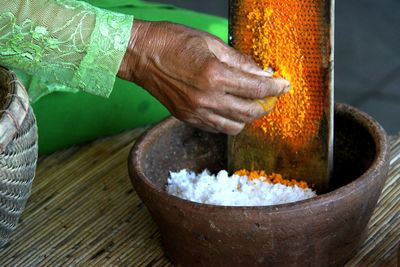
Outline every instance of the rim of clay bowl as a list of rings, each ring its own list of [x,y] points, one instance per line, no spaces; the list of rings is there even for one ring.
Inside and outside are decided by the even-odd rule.
[[[261,210],[264,212],[285,212],[318,206],[336,201],[360,190],[367,185],[365,182],[370,177],[374,177],[379,174],[380,169],[386,164],[389,159],[389,142],[385,131],[378,122],[366,113],[346,104],[339,103],[335,103],[335,111],[348,114],[359,121],[361,126],[365,128],[371,136],[376,136],[375,140],[376,155],[369,169],[358,178],[351,182],[330,192],[308,199],[284,204],[261,206],[226,206],[200,203],[187,200],[169,194],[164,190],[162,190],[157,187],[144,175],[144,171],[139,163],[141,156],[140,151],[144,151],[144,147],[154,142],[160,134],[162,129],[167,128],[174,124],[179,123],[177,119],[170,117],[164,120],[156,125],[139,138],[133,147],[129,156],[129,168],[131,178],[136,174],[152,193],[157,194],[172,201],[188,206],[194,209],[211,209]]]

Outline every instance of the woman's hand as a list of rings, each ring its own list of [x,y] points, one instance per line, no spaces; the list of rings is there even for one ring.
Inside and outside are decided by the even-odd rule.
[[[271,78],[271,74],[261,70],[251,58],[240,53],[225,44],[219,39],[209,34],[179,25],[166,22],[146,22],[135,20],[129,45],[118,74],[121,78],[132,81],[146,89],[164,105],[177,118],[204,130],[214,132],[222,132],[228,134],[238,134],[243,128],[245,124],[268,113],[256,101],[271,96],[277,96],[288,91],[290,86],[286,80],[279,78]]]

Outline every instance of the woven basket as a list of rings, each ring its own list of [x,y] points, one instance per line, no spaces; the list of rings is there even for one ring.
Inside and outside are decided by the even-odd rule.
[[[23,86],[14,74],[6,69],[0,67],[0,247],[7,243],[11,233],[16,227],[19,218],[25,207],[26,202],[30,194],[33,178],[34,180],[37,158],[37,130],[35,117],[29,104],[29,98]]]

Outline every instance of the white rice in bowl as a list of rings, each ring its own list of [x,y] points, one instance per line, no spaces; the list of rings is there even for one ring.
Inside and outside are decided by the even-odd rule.
[[[223,170],[216,175],[212,175],[207,169],[200,174],[184,169],[177,172],[171,172],[167,182],[166,191],[170,194],[186,200],[200,203],[227,206],[261,206],[283,204],[311,198],[316,196],[316,192],[309,188],[304,189],[296,185],[288,186],[279,183],[275,184],[263,182],[263,178],[250,181],[247,176],[240,176],[236,174],[229,176],[227,171]]]

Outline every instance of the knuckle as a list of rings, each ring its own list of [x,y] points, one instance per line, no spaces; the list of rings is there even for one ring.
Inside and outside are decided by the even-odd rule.
[[[221,71],[220,67],[218,63],[214,61],[207,63],[203,70],[203,79],[206,80],[209,88],[215,88],[220,82],[222,77],[221,76]]]
[[[266,115],[271,111],[269,110],[265,110],[260,104],[256,103],[254,103],[255,106],[252,111],[253,118],[256,119],[260,118]]]
[[[254,119],[259,117],[260,115],[260,109],[262,108],[255,107],[251,107],[249,108],[245,111],[245,115],[251,120],[255,120]]]
[[[241,116],[240,121],[246,123],[251,123],[255,118],[256,117],[250,116]]]
[[[210,94],[210,95],[201,99],[202,106],[207,109],[214,110],[222,110],[222,108],[219,104],[218,99],[218,97],[216,97],[212,94]]]
[[[213,126],[213,128],[217,130],[219,132],[225,133],[228,134],[230,128],[229,127],[224,120],[217,120],[219,121],[215,121],[212,126]]]
[[[209,108],[213,106],[213,100],[211,96],[207,94],[202,95],[198,94],[198,95],[193,97],[192,101],[192,105],[194,109],[198,111],[202,109]]]
[[[248,62],[248,60],[247,56],[238,52],[236,54],[238,63],[240,64],[244,64]]]
[[[244,124],[249,124],[253,122],[256,118],[245,117],[241,122],[246,123]]]
[[[206,104],[206,100],[205,102],[204,99],[201,97],[196,98],[194,101],[195,109],[198,113],[199,112],[204,108],[205,108]]]
[[[241,122],[248,123],[252,121],[255,117],[251,109],[245,109],[247,108],[239,110],[238,111],[234,113],[236,115],[234,119]]]
[[[192,108],[194,110],[200,107],[200,104],[199,97],[195,96],[197,95],[192,95],[194,96],[191,96],[189,100],[190,100],[189,103],[189,104]]]
[[[229,128],[228,130],[228,134],[232,135],[236,135],[240,133],[243,129],[244,128],[244,124],[235,124],[235,125]]]
[[[246,123],[249,119],[249,117],[240,112],[236,112],[236,113],[227,114],[227,113],[225,114],[226,118],[230,118],[228,119],[235,121],[242,123]],[[231,125],[227,125],[228,128]]]
[[[280,95],[284,93],[285,89],[285,87],[279,84],[276,84],[275,86],[275,90],[274,90],[276,94],[276,95]]]
[[[270,91],[274,93],[276,95],[280,95],[284,93],[285,89],[285,87],[283,83],[278,82],[278,80],[274,79],[270,84]]]
[[[266,94],[263,83],[262,81],[257,81],[253,89],[253,94],[255,98],[260,99],[264,98]]]
[[[268,96],[273,96],[277,95],[277,84],[274,78],[268,78],[266,82],[263,84],[265,92],[265,94],[261,97],[264,98]]]
[[[244,80],[243,79],[241,88],[245,89],[249,97],[255,99],[260,99],[264,97],[266,93],[264,81],[260,79],[253,79],[249,80]]]
[[[200,113],[200,112],[203,107],[202,108],[202,103],[196,98],[192,100],[191,103],[191,107],[195,114],[196,113]]]
[[[222,132],[229,135],[236,135],[240,133],[243,129],[245,125],[244,123],[234,122],[235,123],[231,122],[233,123],[226,123],[220,124],[220,132]]]
[[[257,66],[257,65],[254,60],[251,56],[242,54],[241,59],[241,63],[243,64],[247,64],[255,66]]]
[[[264,114],[265,113],[260,114],[259,110],[255,108],[251,108],[251,109],[246,110],[241,117],[241,121],[245,122],[246,123],[250,123],[254,121],[254,120],[263,116]]]
[[[193,35],[187,35],[186,37],[185,35],[184,46],[187,50],[187,51],[194,52],[193,49],[196,48],[200,49],[205,46],[203,38],[201,36]]]
[[[216,73],[217,67],[218,66],[216,62],[217,61],[211,60],[209,60],[205,65],[203,69],[203,72],[205,76],[211,76]]]

